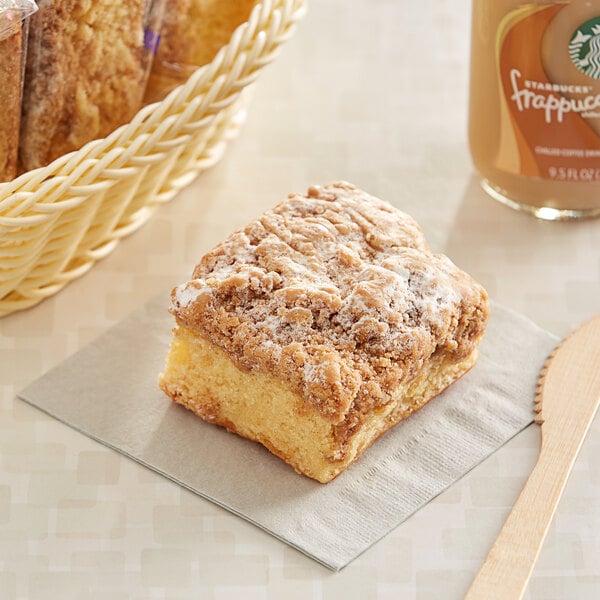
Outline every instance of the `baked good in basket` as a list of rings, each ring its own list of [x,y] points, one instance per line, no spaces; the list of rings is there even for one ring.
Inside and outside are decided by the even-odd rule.
[[[20,115],[21,80],[21,67],[23,59],[23,33],[20,27],[17,31],[4,39],[0,39],[0,173],[0,182],[7,181],[15,177],[16,173]]]
[[[211,62],[218,50],[228,43],[234,30],[248,19],[252,9],[259,0],[168,0],[161,30],[161,39],[152,68],[145,97],[145,103],[161,100],[166,94],[185,81],[195,69]]]
[[[38,8],[32,0],[1,0],[0,5],[0,183],[15,178],[17,171],[23,69],[25,62],[28,26],[28,19]]]
[[[106,136],[117,127],[129,121],[141,107],[152,53],[143,46],[148,23],[157,15],[151,10],[152,0],[39,0],[39,10],[31,22],[24,93],[20,148],[20,160],[24,169],[29,170],[43,166],[65,153],[78,149],[89,141]]]
[[[325,483],[339,474],[384,432],[413,413],[473,366],[489,310],[486,291],[444,256],[432,253],[414,219],[347,183],[336,183],[322,187],[311,187],[306,195],[294,194],[227,239],[203,257],[195,269],[192,280],[173,289],[171,310],[177,322],[165,369],[159,385],[173,399],[206,420],[258,441],[303,474]]]

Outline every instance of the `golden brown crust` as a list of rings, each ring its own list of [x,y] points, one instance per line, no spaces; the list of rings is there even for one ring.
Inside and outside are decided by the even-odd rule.
[[[23,53],[23,36],[20,27],[18,31],[0,42],[0,175],[0,182],[13,179],[16,174],[19,131],[21,84]]]
[[[23,113],[21,133],[21,163],[26,170],[46,165],[58,156],[77,149],[91,140],[106,136],[118,126],[130,120],[141,106],[146,79],[147,53],[144,49],[144,27],[146,15],[146,0],[129,0],[125,3],[111,0],[53,0],[40,3],[40,10],[32,17],[23,103]]]
[[[397,388],[413,379],[436,352],[453,355],[458,360],[471,354],[483,332],[488,313],[487,295],[481,286],[442,255],[432,254],[416,221],[390,205],[344,182],[309,189],[306,195],[295,194],[231,236],[204,257],[194,271],[193,280],[172,290],[172,311],[179,322],[224,350],[240,368],[276,375],[339,429],[335,434],[339,441],[357,429],[377,408],[388,404]]]
[[[257,0],[169,0],[161,31],[161,40],[149,80],[145,98],[146,103],[157,101],[163,98],[167,93],[186,80],[197,67],[210,63],[221,47],[227,44],[236,28],[247,20]]]
[[[168,63],[175,64],[186,64],[200,66],[210,62],[222,46],[226,44],[236,28],[248,19],[256,0],[175,0],[168,5],[161,31],[161,40],[157,54],[156,64]]]

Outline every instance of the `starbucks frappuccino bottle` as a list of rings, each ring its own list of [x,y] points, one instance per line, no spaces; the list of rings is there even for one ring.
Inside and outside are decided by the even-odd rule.
[[[515,208],[524,209],[544,219],[575,218],[600,215],[600,0],[559,1],[473,0],[469,125],[469,140],[473,161],[481,176],[484,189],[493,197]]]

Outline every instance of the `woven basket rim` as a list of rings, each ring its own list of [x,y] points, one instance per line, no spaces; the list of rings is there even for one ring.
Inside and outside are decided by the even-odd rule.
[[[59,172],[71,161],[75,164],[85,163],[86,154],[100,146],[108,146],[111,150],[129,148],[130,144],[114,144],[121,136],[129,141],[136,138],[123,135],[129,131],[133,131],[161,111],[175,113],[171,109],[177,99],[180,106],[193,101],[194,97],[191,93],[210,72],[217,76],[237,37],[241,37],[251,22],[256,21],[256,25],[266,22],[274,11],[286,4],[286,0],[259,0],[252,9],[248,19],[236,27],[229,39],[228,43],[221,47],[210,63],[196,67],[187,79],[172,90],[161,100],[142,106],[130,121],[118,127],[106,136],[89,141],[80,148],[58,157],[47,165],[23,172],[12,180],[0,183],[0,215],[2,215],[4,200],[19,191],[30,191],[22,188],[35,187],[36,179],[40,183]],[[294,6],[295,21],[303,16],[306,9],[305,0],[289,0]],[[96,161],[103,156],[102,152],[92,158]],[[185,89],[189,90],[187,94],[183,93]]]
[[[235,29],[228,43],[221,48],[211,62],[197,68],[162,100],[142,107],[132,119],[103,138],[93,140],[78,150],[61,156],[47,166],[26,172],[10,182],[0,183],[0,317],[32,306],[54,294],[89,270],[95,262],[107,256],[123,238],[141,227],[158,207],[171,200],[181,188],[220,160],[228,142],[239,133],[245,102],[262,69],[276,58],[283,43],[288,40],[305,11],[305,0],[262,0],[254,6],[247,21]]]

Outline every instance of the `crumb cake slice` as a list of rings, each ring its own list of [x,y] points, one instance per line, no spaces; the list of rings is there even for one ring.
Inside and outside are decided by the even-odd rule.
[[[473,366],[489,311],[486,291],[442,254],[432,254],[417,223],[406,214],[345,182],[311,187],[306,195],[294,194],[242,229],[235,232],[201,259],[190,281],[173,289],[171,310],[177,323],[160,386],[173,399],[206,420],[261,443],[301,473],[324,483],[336,477],[382,434],[429,401]]]

